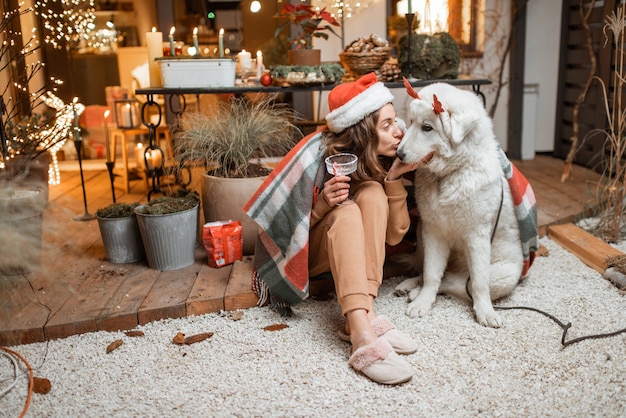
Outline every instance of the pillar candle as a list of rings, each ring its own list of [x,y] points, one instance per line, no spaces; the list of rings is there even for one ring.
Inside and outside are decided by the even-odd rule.
[[[133,121],[133,117],[132,106],[128,103],[123,107],[122,111],[122,115],[123,125],[126,128],[132,128],[134,125]]]
[[[110,141],[108,127],[108,119],[110,112],[111,111],[107,109],[104,113],[104,129],[105,143],[106,159],[107,163],[112,161],[111,157],[110,148]]]
[[[224,44],[223,40],[224,34],[224,30],[222,27],[219,32],[219,57],[222,58],[224,57]]]
[[[150,87],[161,87],[162,85],[159,63],[155,59],[163,56],[163,46],[162,48],[163,37],[162,32],[157,32],[155,27],[153,27],[151,32],[147,32],[146,36],[148,55],[149,69],[150,83]]]
[[[74,97],[72,104],[72,107],[74,119],[73,123],[74,123],[75,138],[73,139],[76,141],[81,141],[82,139],[80,134],[80,130],[77,111],[75,106],[78,101],[78,97]]]
[[[145,167],[144,155],[143,144],[141,143],[137,143],[135,150],[135,156],[137,167],[140,169],[144,169]]]
[[[257,79],[259,79],[260,81],[261,76],[263,73],[264,69],[263,60],[262,51],[258,50],[256,54],[257,66]]]
[[[238,55],[240,66],[242,71],[247,70],[251,68],[251,53],[246,51],[244,48]]]
[[[175,55],[175,47],[174,36],[175,28],[176,27],[172,26],[169,33],[170,52],[170,56],[174,57]]]
[[[196,52],[195,53],[196,56],[200,54],[199,44],[198,41],[198,37],[197,32],[198,34],[198,29],[199,28],[195,27],[193,33],[193,41],[194,47]]]

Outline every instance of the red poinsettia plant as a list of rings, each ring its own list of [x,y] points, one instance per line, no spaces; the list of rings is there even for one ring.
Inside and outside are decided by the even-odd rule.
[[[313,46],[312,41],[314,37],[325,39],[329,39],[329,32],[339,37],[331,26],[339,26],[339,24],[332,14],[326,11],[326,8],[320,9],[307,4],[302,3],[295,5],[285,2],[284,1],[282,10],[273,17],[281,19],[287,19],[286,22],[278,26],[275,32],[275,36],[291,24],[298,26],[300,29],[299,33],[289,38],[290,43],[295,46],[295,49],[311,49]],[[324,26],[323,22],[327,22]]]

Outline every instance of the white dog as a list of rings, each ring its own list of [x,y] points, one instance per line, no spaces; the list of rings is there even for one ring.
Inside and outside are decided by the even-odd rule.
[[[491,301],[510,294],[531,264],[537,247],[536,206],[533,192],[527,181],[507,159],[495,138],[492,122],[477,95],[444,83],[436,83],[423,88],[417,93],[405,82],[408,92],[415,98],[410,105],[411,124],[397,150],[397,156],[407,164],[422,162],[415,173],[416,199],[421,221],[423,256],[422,289],[417,289],[421,277],[407,279],[396,287],[396,295],[410,294],[407,315],[413,317],[424,316],[429,312],[439,292],[472,301],[477,321],[484,326],[502,327],[502,319],[494,309]]]

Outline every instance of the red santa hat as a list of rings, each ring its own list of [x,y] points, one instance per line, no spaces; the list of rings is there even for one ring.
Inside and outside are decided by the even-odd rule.
[[[390,91],[383,83],[379,81],[375,73],[371,72],[363,76],[354,82],[340,84],[331,90],[328,97],[328,102],[330,111],[325,117],[329,130],[335,133],[339,133],[349,127],[359,122],[372,113],[389,103],[393,101],[394,97]]]

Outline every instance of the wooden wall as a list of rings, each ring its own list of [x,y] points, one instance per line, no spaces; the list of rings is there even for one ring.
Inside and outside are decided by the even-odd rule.
[[[558,95],[557,117],[555,137],[555,155],[561,158],[566,157],[572,145],[574,109],[579,96],[583,91],[592,67],[587,45],[587,33],[582,22],[580,7],[581,0],[564,0],[563,11],[559,76],[560,83]],[[594,135],[593,129],[605,129],[607,125],[603,97],[599,81],[594,81],[579,109],[579,148],[576,154],[575,162],[598,171],[602,170],[601,158],[603,154],[604,138],[600,135]],[[595,74],[605,82],[607,86],[611,86],[611,72],[614,58],[613,41],[611,36],[605,46],[605,37],[603,30],[605,17],[615,10],[620,1],[613,0],[598,1],[582,0],[586,11],[593,4],[593,9],[588,20],[593,52],[597,62]]]

